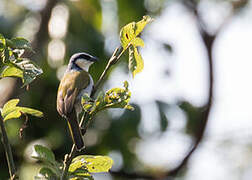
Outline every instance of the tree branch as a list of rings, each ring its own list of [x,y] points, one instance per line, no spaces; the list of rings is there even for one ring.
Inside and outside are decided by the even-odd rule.
[[[13,180],[17,177],[16,172],[15,164],[14,162],[11,148],[8,138],[5,128],[3,119],[1,113],[0,114],[0,122],[2,137],[2,142],[5,150],[6,158],[8,165],[9,172],[10,176],[10,179]]]

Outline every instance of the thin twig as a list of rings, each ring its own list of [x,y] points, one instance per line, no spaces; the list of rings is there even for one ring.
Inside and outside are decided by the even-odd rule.
[[[17,177],[16,175],[16,171],[15,164],[13,158],[13,156],[10,144],[8,138],[5,128],[3,119],[0,113],[0,122],[2,137],[2,141],[5,151],[9,171],[10,179],[13,180]]]

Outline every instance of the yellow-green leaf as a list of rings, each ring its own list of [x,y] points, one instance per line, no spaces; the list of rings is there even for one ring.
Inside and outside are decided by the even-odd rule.
[[[0,51],[3,51],[5,48],[6,44],[6,40],[2,34],[0,34]]]
[[[69,168],[69,171],[72,172],[80,168],[85,168],[89,171],[87,172],[93,173],[108,172],[110,168],[111,168],[113,164],[113,161],[110,157],[106,156],[101,156],[85,155],[81,155],[73,159],[73,161]]]
[[[39,117],[43,117],[43,113],[41,111],[30,108],[24,107],[18,107],[19,109],[18,110],[23,113],[32,115],[33,116]]]
[[[13,111],[13,110],[19,102],[19,99],[11,99],[13,100],[9,100],[8,103],[7,101],[3,107],[2,112],[2,116],[5,117],[6,116]]]
[[[20,111],[14,109],[16,109],[15,107],[12,112],[8,113],[6,116],[2,116],[4,117],[4,121],[6,121],[12,119],[16,119],[20,117],[22,115]]]
[[[142,32],[146,25],[154,20],[154,19],[147,15],[142,17],[144,18],[140,21],[136,23],[136,34],[137,36]]]
[[[9,101],[4,105],[4,106],[2,110],[2,114],[4,121],[11,119],[15,119],[20,117],[23,114],[29,114],[33,116],[40,117],[44,116],[42,115],[44,114],[40,111],[30,108],[17,106],[19,99],[13,99]]]
[[[84,95],[84,97],[82,97],[82,106],[85,112],[87,112],[91,115],[93,115],[102,110],[109,108],[123,108],[133,110],[133,109],[129,104],[131,93],[128,88],[128,83],[126,80],[124,83],[124,88],[113,88],[109,90],[106,93],[102,92],[101,91],[95,101]]]
[[[8,67],[4,69],[0,77],[16,77],[23,78],[23,71],[18,68],[17,68],[13,66],[8,66]]]
[[[125,49],[131,44],[133,45],[135,41],[139,43],[138,41],[142,41],[140,40],[135,40],[135,39],[143,30],[145,26],[153,20],[150,16],[144,16],[142,20],[136,23],[137,22],[132,22],[126,25],[121,29],[120,34],[120,39],[122,47]],[[143,42],[140,42],[140,46],[143,46]]]
[[[126,49],[128,45],[132,40],[133,39],[136,37],[135,32],[136,23],[135,22],[131,22],[133,23],[130,23],[123,27],[120,32],[120,36],[121,44],[124,49]]]
[[[134,57],[134,48],[135,47],[131,46],[129,48],[129,61],[128,65],[129,69],[132,73],[135,71],[136,67],[137,66],[136,61]],[[133,76],[134,78],[134,73]]]
[[[144,42],[141,38],[137,37],[133,39],[132,40],[131,44],[135,47],[139,46],[144,47]]]
[[[139,53],[137,48],[135,46],[134,48],[134,58],[136,62],[136,69],[135,67],[133,72],[132,70],[133,77],[138,73],[142,71],[144,67],[144,63],[142,57]]]

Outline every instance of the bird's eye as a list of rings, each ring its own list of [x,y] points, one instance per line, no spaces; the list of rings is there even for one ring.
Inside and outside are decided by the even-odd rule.
[[[91,58],[90,56],[85,54],[81,54],[79,58],[80,58],[88,60]]]

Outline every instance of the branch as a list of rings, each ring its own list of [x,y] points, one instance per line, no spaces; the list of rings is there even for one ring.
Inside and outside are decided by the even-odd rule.
[[[120,58],[125,51],[128,47],[122,50],[118,56],[117,54],[120,48],[121,47],[119,47],[117,48],[116,48],[108,62],[108,63],[105,68],[99,79],[95,85],[91,93],[91,97],[93,97],[95,93],[103,82],[110,68],[117,63]],[[65,180],[67,176],[68,170],[71,163],[76,154],[77,150],[75,146],[75,144],[73,144],[72,148],[69,154],[66,154],[65,157],[63,164],[63,170],[61,178],[61,180]],[[80,120],[79,126],[82,127],[85,121],[88,124],[84,127],[84,131],[85,133],[92,119],[92,117],[89,117],[87,113],[85,113],[82,117],[81,122]],[[84,132],[83,136],[85,134]]]
[[[10,179],[13,180],[17,177],[16,172],[16,170],[14,162],[12,153],[10,144],[8,138],[5,128],[3,119],[0,113],[0,122],[2,137],[2,141],[5,151],[7,161],[8,165],[9,172],[10,176]]]
[[[199,146],[204,136],[207,125],[209,119],[209,115],[212,107],[213,93],[214,86],[214,82],[213,51],[213,44],[221,29],[224,25],[221,25],[217,32],[213,35],[210,35],[205,29],[204,23],[199,14],[198,15],[197,4],[194,0],[189,0],[190,4],[186,4],[189,3],[185,1],[185,5],[193,12],[196,18],[199,31],[205,47],[207,51],[208,74],[208,96],[206,104],[202,107],[205,107],[203,113],[202,111],[201,120],[202,118],[201,123],[195,137],[195,142],[191,149],[188,153],[183,159],[178,166],[171,170],[167,173],[167,176],[175,177],[187,164],[191,156]],[[226,21],[224,21],[224,22],[226,25]]]
[[[195,143],[193,144],[191,149],[178,165],[173,169],[167,172],[165,176],[166,178],[168,177],[172,179],[172,178],[176,177],[181,170],[186,166],[191,156],[199,146],[204,136],[207,125],[209,119],[209,115],[212,107],[213,94],[214,84],[214,77],[213,54],[213,48],[214,42],[216,38],[220,32],[229,22],[234,14],[234,12],[231,13],[223,22],[218,29],[214,35],[209,34],[205,28],[207,28],[206,27],[201,17],[198,13],[197,6],[197,2],[194,0],[183,0],[184,5],[192,12],[193,12],[196,18],[197,22],[198,29],[199,31],[205,47],[206,48],[208,57],[207,56],[208,68],[208,87],[209,85],[208,92],[208,96],[206,104],[202,107],[205,107],[203,112],[201,116],[202,122],[196,135]],[[144,175],[136,172],[132,174],[124,172],[112,172],[112,175],[121,176],[129,178],[131,178],[156,179],[153,177]]]

